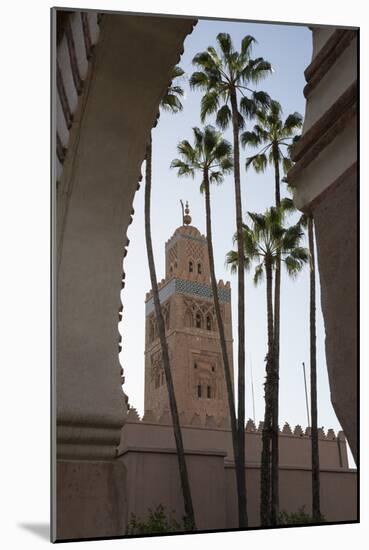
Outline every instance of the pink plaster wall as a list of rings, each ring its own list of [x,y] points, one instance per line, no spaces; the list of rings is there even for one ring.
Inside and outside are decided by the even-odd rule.
[[[135,411],[131,411],[123,429],[118,459],[126,466],[128,518],[132,512],[142,519],[146,516],[149,508],[156,508],[160,503],[180,521],[183,515],[183,506],[172,425],[140,421]],[[184,426],[182,431],[198,529],[228,529],[237,527],[237,503],[234,468],[232,457],[231,435],[229,430],[202,426]],[[321,472],[321,509],[326,521],[353,521],[357,519],[356,500],[356,470],[348,469],[346,443],[342,433],[337,437],[331,433],[328,440],[322,432],[319,443]],[[295,512],[305,505],[306,513],[311,513],[310,436],[280,433],[280,511]],[[246,472],[249,522],[250,527],[259,525],[259,492],[261,431],[245,432],[247,464]],[[342,448],[339,454],[338,445]]]

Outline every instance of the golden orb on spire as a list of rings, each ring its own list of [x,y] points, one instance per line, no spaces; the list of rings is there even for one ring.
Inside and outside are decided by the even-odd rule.
[[[189,215],[190,211],[189,208],[188,201],[186,201],[185,214],[183,217],[183,223],[186,225],[190,225],[192,220],[191,216]]]

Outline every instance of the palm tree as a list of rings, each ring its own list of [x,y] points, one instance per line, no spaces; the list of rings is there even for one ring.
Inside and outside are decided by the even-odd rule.
[[[145,188],[145,230],[146,244],[152,291],[162,355],[163,367],[165,375],[176,446],[181,483],[184,502],[185,516],[185,522],[189,529],[195,530],[196,526],[190,486],[184,451],[183,441],[176,400],[165,332],[165,325],[160,303],[159,295],[153,251],[151,233],[151,219],[150,215],[151,203],[152,169],[152,141],[151,134],[146,149]],[[178,86],[174,86],[170,85],[164,97],[161,102],[160,107],[175,113],[182,109],[182,104],[180,98],[183,94],[182,88]],[[179,66],[173,68],[172,79],[182,76],[184,72]]]
[[[270,105],[266,108],[256,111],[255,116],[257,122],[254,126],[252,131],[246,131],[242,133],[241,138],[242,145],[260,149],[255,155],[251,156],[246,159],[246,170],[251,164],[257,173],[264,172],[268,165],[274,166],[275,180],[275,205],[278,207],[281,201],[280,192],[280,163],[285,174],[286,174],[293,164],[290,156],[290,148],[291,142],[295,140],[297,131],[302,128],[303,117],[297,112],[288,115],[284,121],[282,118],[282,107],[278,101],[271,100]]]
[[[260,57],[251,59],[252,46],[257,41],[251,36],[246,36],[242,39],[240,51],[235,50],[230,35],[226,33],[221,33],[217,35],[218,52],[212,45],[194,57],[193,62],[200,70],[193,73],[190,79],[191,87],[205,92],[201,102],[201,119],[203,123],[207,116],[216,113],[216,122],[221,129],[225,129],[232,123],[233,137],[233,155],[236,213],[237,243],[240,260],[240,269],[238,275],[238,431],[238,462],[236,466],[238,478],[242,480],[241,493],[238,500],[239,506],[239,523],[240,527],[248,526],[246,496],[245,461],[245,440],[244,436],[245,420],[245,288],[243,258],[242,204],[240,178],[239,133],[245,124],[245,119],[253,116],[257,110],[263,108],[269,101],[269,96],[264,92],[251,90],[250,84],[255,84],[271,71],[271,64]]]
[[[306,229],[307,227],[310,258],[310,356],[310,393],[311,415],[311,451],[312,473],[312,506],[313,518],[315,522],[321,522],[320,499],[320,476],[319,453],[318,424],[317,397],[317,371],[316,348],[316,302],[315,255],[314,221],[312,213],[301,215],[299,223]]]
[[[308,236],[310,256],[310,381],[311,403],[311,421],[312,425],[311,440],[312,468],[312,497],[313,519],[317,522],[321,521],[320,502],[320,475],[319,458],[318,435],[317,400],[317,373],[316,350],[316,295],[315,272],[314,228],[314,221],[311,213],[308,217]]]
[[[257,122],[252,131],[245,131],[241,136],[241,142],[243,146],[260,147],[257,154],[246,159],[246,170],[251,164],[257,173],[264,172],[268,165],[272,165],[274,169],[275,181],[275,207],[281,206],[280,188],[280,163],[285,174],[293,164],[290,158],[290,149],[291,141],[296,137],[296,133],[302,126],[302,116],[296,112],[290,114],[283,122],[282,115],[282,108],[279,102],[272,100],[267,109],[259,110],[255,115]],[[276,372],[274,378],[272,426],[272,466],[271,470],[272,486],[272,510],[273,524],[276,524],[279,510],[279,442],[278,438],[279,412],[279,366],[280,344],[280,296],[281,274],[281,261],[278,255],[275,267],[274,318],[274,367]]]
[[[272,425],[274,380],[276,375],[274,365],[274,329],[272,292],[273,275],[279,256],[285,265],[289,275],[295,278],[308,259],[308,251],[300,245],[303,234],[300,224],[293,225],[287,228],[283,227],[284,211],[283,200],[279,208],[272,207],[263,214],[249,213],[251,221],[251,226],[243,225],[244,264],[246,269],[250,269],[252,262],[257,260],[258,264],[255,269],[254,280],[256,286],[266,275],[267,309],[267,326],[268,342],[266,360],[265,409],[262,436],[261,474],[260,491],[260,519],[263,526],[275,524],[271,508],[271,461],[270,434]],[[226,263],[231,266],[233,272],[240,269],[240,265],[238,251],[232,251],[227,254]]]
[[[310,393],[311,415],[311,452],[312,474],[312,508],[314,521],[320,522],[322,518],[320,507],[320,473],[319,450],[318,427],[317,392],[317,375],[316,342],[316,280],[315,275],[316,271],[315,252],[314,221],[312,212],[301,215],[298,223],[308,232],[308,237],[310,260],[310,312],[309,316],[310,334]],[[296,211],[292,199],[286,207],[290,212]],[[292,145],[287,148],[290,156],[293,144],[299,140],[300,136],[294,136]],[[285,178],[282,180],[288,184],[288,179]],[[289,192],[293,191],[288,186]]]
[[[211,283],[222,354],[229,406],[234,455],[236,465],[238,460],[237,431],[233,385],[225,336],[224,325],[220,307],[217,280],[215,273],[212,233],[212,225],[210,199],[210,184],[214,183],[219,184],[223,182],[224,176],[233,169],[232,154],[232,148],[229,142],[223,139],[222,134],[216,131],[212,126],[208,125],[202,131],[198,127],[193,128],[194,140],[193,146],[186,139],[180,142],[177,147],[180,158],[172,160],[171,167],[178,169],[178,176],[189,176],[194,178],[197,173],[201,179],[200,190],[205,195],[206,229]],[[238,492],[238,496],[243,495],[239,485],[244,481],[238,477],[236,468],[236,476]]]

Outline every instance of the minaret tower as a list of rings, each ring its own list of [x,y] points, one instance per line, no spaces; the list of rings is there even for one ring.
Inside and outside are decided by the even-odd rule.
[[[183,225],[176,230],[165,246],[166,269],[165,278],[159,284],[159,295],[165,322],[168,346],[175,391],[179,413],[189,422],[196,413],[203,424],[207,415],[214,417],[216,423],[229,418],[228,403],[219,336],[212,293],[206,238],[193,225],[187,202],[183,217]],[[169,408],[169,404],[161,356],[161,351],[151,290],[146,296],[145,369],[145,411],[152,411],[157,419]],[[233,375],[231,297],[230,282],[219,281],[218,290],[232,375]]]

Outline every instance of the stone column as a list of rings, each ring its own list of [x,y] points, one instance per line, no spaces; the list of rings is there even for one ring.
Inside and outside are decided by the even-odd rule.
[[[127,240],[126,233],[131,217],[133,197],[136,191],[148,136],[157,116],[159,102],[169,84],[172,68],[179,61],[184,39],[192,30],[195,21],[186,19],[105,14],[101,22],[100,38],[96,45],[89,77],[75,117],[57,196],[56,243],[56,389],[57,500],[53,510],[57,520],[52,539],[101,537],[125,534],[125,466],[115,458],[126,413],[126,401],[121,386],[121,370],[118,357],[119,347],[118,317],[121,309],[122,265]]]
[[[356,460],[357,447],[357,228],[357,29],[312,28],[313,48],[313,60],[305,71],[306,83],[304,93],[307,100],[304,126],[301,138],[294,148],[293,159],[296,163],[288,175],[288,180],[294,188],[294,200],[297,208],[313,214],[315,223],[318,265],[321,285],[321,300],[326,332],[326,355],[332,402],[334,409],[347,437],[352,452]]]

